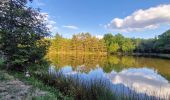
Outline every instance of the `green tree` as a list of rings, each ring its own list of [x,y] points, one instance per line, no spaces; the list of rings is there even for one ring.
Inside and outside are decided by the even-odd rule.
[[[115,41],[119,44],[120,48],[123,44],[125,39],[124,36],[119,33],[115,35]]]
[[[113,35],[110,33],[106,34],[105,33],[103,40],[104,38],[106,45],[108,53],[109,51],[110,45],[111,45],[113,41],[112,42],[113,38]]]
[[[170,30],[167,31],[162,34],[158,36],[158,40],[156,41],[154,47],[155,45],[155,50],[156,48],[158,52],[169,53],[170,53]]]
[[[103,39],[99,39],[95,37],[90,35],[90,33],[78,33],[80,34],[72,35],[74,36],[70,39],[64,38],[57,34],[54,39],[51,39],[51,45],[49,49],[49,53],[47,54],[54,52],[52,53],[56,52],[60,53],[63,52],[67,53],[71,52],[78,53],[86,53],[107,52],[106,49],[106,45]]]
[[[122,45],[122,51],[125,53],[129,52],[133,52],[133,51],[135,48],[135,46],[131,40],[132,39],[125,39]]]
[[[118,43],[114,43],[112,44],[111,44],[109,48],[109,52],[113,53],[117,53],[120,47],[119,47]]]
[[[41,15],[38,9],[35,9],[27,6],[27,3],[32,0],[26,1],[28,0],[1,0],[0,3],[0,32],[1,40],[0,38],[1,47],[0,49],[2,50],[4,54],[6,59],[6,63],[8,67],[8,68],[17,69],[19,70],[24,68],[40,60],[42,60],[42,57],[45,53],[46,49],[45,43],[42,47],[42,45],[37,45],[37,42],[43,39],[44,37],[49,35],[45,24],[43,15]],[[39,52],[40,48],[43,51]],[[40,55],[42,56],[38,56],[39,55]]]

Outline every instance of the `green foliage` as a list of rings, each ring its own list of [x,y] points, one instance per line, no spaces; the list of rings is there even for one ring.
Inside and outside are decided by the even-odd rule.
[[[142,53],[170,53],[170,30],[169,30],[167,31],[161,35],[158,36],[158,39],[157,37],[149,39],[131,38],[126,38],[119,33],[115,35],[110,34],[112,33],[105,34],[103,39],[98,39],[94,37],[93,37],[88,33],[82,33],[75,35],[73,35],[72,39],[61,38],[63,37],[59,35],[56,35],[56,36],[52,43],[52,48],[56,50],[50,50],[53,51],[57,51],[55,52],[61,51],[68,52],[72,51],[79,52],[99,52],[116,53],[121,53],[123,54],[135,52]]]
[[[122,45],[122,51],[126,53],[127,52],[133,52],[134,48],[135,50],[135,45],[133,43],[131,39],[125,39],[125,40]]]
[[[51,45],[49,49],[49,53],[56,53],[54,52],[61,53],[90,53],[99,52],[103,53],[101,52],[106,52],[106,46],[103,40],[101,39],[97,39],[96,37],[92,37],[89,33],[80,33],[76,35],[75,35],[70,39],[64,38],[58,34],[54,37],[55,38],[51,40]]]
[[[29,92],[33,92],[34,94],[34,90],[35,92],[38,88],[39,89],[45,92],[47,94],[40,96],[35,96],[35,94],[29,96],[31,97],[28,99],[35,100],[72,100],[72,98],[64,95],[57,89],[47,85],[45,83],[44,84],[42,80],[33,75],[30,77],[25,78],[25,77],[24,73],[20,72],[16,73],[15,71],[8,71],[8,73],[10,73],[10,76],[9,74],[8,75],[6,71],[4,71],[5,73],[1,75],[0,76],[0,81],[1,79],[6,80],[10,80],[16,78],[28,85],[30,85],[34,88],[32,88],[33,90]]]
[[[170,30],[167,31],[161,35],[158,36],[158,39],[155,44],[155,48],[157,49],[161,52],[170,53]]]
[[[105,34],[103,39],[105,40],[107,47],[109,47],[110,46],[112,42],[113,36],[110,32],[109,34]]]
[[[43,76],[36,76],[40,78],[41,78],[46,85],[52,86],[57,89],[58,89],[64,94],[70,96],[74,98],[74,100],[115,100],[116,96],[109,87],[110,84],[105,84],[107,83],[102,80],[91,80],[91,82],[86,82],[86,80],[83,80],[79,77],[69,77],[71,76],[65,77],[62,73],[58,73],[54,75],[52,73],[50,77],[49,75]]]
[[[125,53],[132,52],[135,48],[135,46],[131,39],[123,37],[121,34],[117,34],[114,36],[111,34],[105,34],[104,37],[105,42],[107,46],[107,49],[109,53],[116,53],[120,52],[121,53]]]
[[[158,36],[158,39],[157,37],[149,39],[144,39],[136,38],[138,39],[130,38],[126,38],[124,37],[120,34],[116,34],[115,36],[109,33],[104,35],[104,39],[106,44],[108,53],[119,53],[117,52],[124,53],[133,53],[131,52],[140,53],[170,53],[170,30],[167,31],[163,33],[164,34]]]
[[[109,47],[109,52],[116,53],[117,53],[120,47],[119,47],[118,43],[113,43],[115,44],[111,44]]]
[[[162,34],[158,36],[158,39],[157,37],[150,39],[134,39],[133,42],[135,42],[136,46],[136,48],[134,52],[145,53],[170,53],[170,30],[167,31]]]
[[[156,38],[156,37],[152,39],[144,39],[136,38],[138,39],[132,38],[126,38],[119,33],[115,35],[110,34],[112,33],[105,34],[103,39],[97,39],[96,37],[92,37],[89,33],[82,33],[75,35],[70,39],[63,38],[63,37],[57,34],[53,40],[51,40],[52,45],[51,46],[49,50],[49,52],[63,52],[67,53],[69,52],[74,53],[81,52],[86,52],[90,53],[97,52],[106,52],[112,54],[112,53],[114,54],[119,53],[124,54],[136,52],[141,53],[170,53],[170,31],[168,31],[164,33]]]
[[[8,68],[13,69],[21,70],[26,67],[33,63],[37,62],[37,61],[42,59],[42,58],[45,54],[46,47],[46,43],[41,41],[43,38],[48,35],[48,30],[44,22],[44,17],[40,14],[39,10],[29,7],[27,7],[27,3],[32,0],[26,1],[28,0],[5,0],[7,1],[2,0],[1,2],[0,0],[0,11],[1,9],[0,16],[0,44],[1,44],[0,48],[2,51],[5,57],[5,61]],[[42,42],[40,44],[39,41],[40,41]]]
[[[0,67],[3,67],[4,63],[4,61],[1,57],[0,59]]]

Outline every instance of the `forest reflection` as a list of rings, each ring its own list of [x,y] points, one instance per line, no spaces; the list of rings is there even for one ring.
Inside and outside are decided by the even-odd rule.
[[[109,73],[113,70],[117,72],[119,72],[125,69],[132,68],[141,68],[145,67],[150,68],[156,71],[160,74],[165,78],[170,81],[170,60],[166,59],[152,58],[141,57],[125,56],[112,56],[92,54],[79,54],[75,55],[69,54],[71,55],[65,54],[57,54],[55,55],[48,55],[48,58],[56,68],[57,69],[63,68],[64,67],[71,66],[73,70],[87,73],[92,70],[96,69],[98,67],[102,68],[105,71],[103,72]]]

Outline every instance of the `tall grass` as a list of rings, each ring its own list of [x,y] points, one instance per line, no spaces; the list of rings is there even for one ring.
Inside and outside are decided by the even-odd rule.
[[[3,67],[4,59],[0,58],[0,67]]]
[[[162,100],[162,98],[152,96],[148,96],[150,95],[143,93],[145,94],[139,94],[134,91],[129,89],[130,90],[125,90],[125,86],[124,88],[121,88],[123,92],[122,93],[118,93],[116,89],[114,91],[111,87],[111,83],[106,82],[106,80],[96,79],[88,81],[88,82],[77,76],[71,77],[73,76],[65,76],[65,75],[61,73],[56,73],[58,74],[47,75],[49,74],[43,75],[35,75],[38,77],[45,83],[55,88],[60,90],[60,91],[66,95],[68,95],[74,97],[75,100]],[[170,97],[169,95],[165,95],[165,98],[170,99]]]
[[[94,80],[90,82],[92,83],[86,83],[78,77],[75,78],[71,77],[65,77],[65,76],[61,74],[57,74],[56,76],[52,76],[52,77],[48,75],[42,76],[36,76],[40,78],[45,82],[43,83],[45,83],[60,90],[60,91],[66,95],[69,95],[73,97],[77,100],[111,100],[115,99],[115,95],[113,94],[111,90],[109,90],[109,86],[108,88],[105,83],[100,80]]]

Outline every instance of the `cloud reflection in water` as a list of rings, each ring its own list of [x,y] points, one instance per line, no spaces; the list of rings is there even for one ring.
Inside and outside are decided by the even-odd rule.
[[[81,66],[79,67],[75,70],[71,69],[73,68],[69,66],[64,66],[66,67],[61,68],[58,72],[62,72],[65,76],[70,76],[74,77],[74,76],[78,77],[87,82],[89,82],[92,80],[97,79],[101,79],[106,81],[109,83],[111,83],[111,88],[117,92],[125,92],[129,93],[129,91],[134,91],[139,94],[145,94],[149,96],[153,96],[158,97],[163,99],[167,99],[165,98],[168,94],[170,97],[170,83],[163,77],[157,73],[158,72],[153,69],[145,68],[133,68],[125,69],[119,72],[113,71],[109,73],[105,73],[102,68],[98,67],[96,69],[92,70],[87,73],[83,72],[80,71],[80,67],[83,67]],[[55,67],[50,67],[49,72],[50,73],[56,74],[57,72],[56,70]]]

